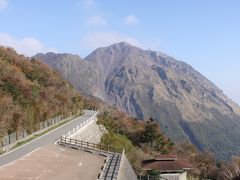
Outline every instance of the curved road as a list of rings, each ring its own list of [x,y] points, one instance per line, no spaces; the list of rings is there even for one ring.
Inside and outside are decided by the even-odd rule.
[[[14,150],[0,156],[0,167],[9,163],[20,158],[33,151],[44,145],[48,144],[55,143],[55,141],[63,135],[67,133],[78,125],[89,119],[89,118],[93,116],[97,113],[96,111],[86,110],[85,109],[85,114],[51,131],[44,135],[39,137],[24,145]]]

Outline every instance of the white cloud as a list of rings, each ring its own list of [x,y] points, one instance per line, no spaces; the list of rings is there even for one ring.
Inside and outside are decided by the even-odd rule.
[[[95,0],[82,0],[78,2],[79,7],[80,6],[84,6],[82,7],[87,8],[96,7],[97,6],[97,2],[96,4]]]
[[[126,24],[131,25],[131,24],[135,24],[139,22],[139,19],[134,15],[132,14],[128,16],[124,19]]]
[[[87,19],[87,24],[93,26],[103,25],[107,25],[108,24],[106,20],[104,19],[105,18],[99,15],[96,16],[93,16]]]
[[[8,0],[0,0],[0,10],[2,10],[6,8],[8,4]]]
[[[141,48],[142,44],[139,41],[134,38],[127,35],[116,32],[93,32],[95,33],[90,33],[84,38],[83,39],[81,45],[93,49],[101,47],[108,46],[115,43],[124,42],[128,42],[128,43],[139,47],[140,46]]]
[[[6,33],[0,33],[0,45],[14,48],[17,52],[25,55],[30,57],[31,56],[35,55],[37,53],[55,52],[56,52],[56,49],[52,48],[47,48],[38,40],[34,38],[30,37],[19,39],[17,39],[13,37]]]

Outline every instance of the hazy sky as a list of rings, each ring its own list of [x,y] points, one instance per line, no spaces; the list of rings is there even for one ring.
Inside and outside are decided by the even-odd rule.
[[[121,0],[16,0],[0,0],[0,44],[14,47],[19,52],[29,56],[33,55],[38,52],[45,52],[49,51],[77,53],[83,58],[94,49],[100,46],[106,46],[110,44],[125,41],[143,48],[161,51],[190,64],[218,86],[232,99],[240,104],[240,71],[238,70],[240,66],[240,0]]]

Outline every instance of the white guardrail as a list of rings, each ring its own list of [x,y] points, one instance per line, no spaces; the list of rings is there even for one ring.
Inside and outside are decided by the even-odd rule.
[[[85,126],[91,122],[95,120],[97,120],[97,116],[99,113],[97,110],[96,113],[93,113],[95,114],[88,119],[81,123],[82,124],[77,125],[77,127],[72,129],[72,130],[67,133],[67,134],[61,136],[64,137],[71,138],[76,132],[77,134],[77,131]]]

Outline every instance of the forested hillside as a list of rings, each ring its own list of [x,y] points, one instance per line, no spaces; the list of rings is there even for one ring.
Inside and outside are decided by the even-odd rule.
[[[75,91],[71,85],[64,80],[54,71],[48,68],[49,67],[33,59],[30,59],[16,53],[13,49],[2,47],[0,47],[0,120],[0,139],[5,135],[12,132],[19,132],[23,129],[27,130],[29,133],[38,129],[39,122],[43,121],[49,118],[72,111],[73,112],[82,108],[83,104],[83,99],[79,92]]]
[[[160,129],[161,129],[158,123],[152,118],[140,121],[136,118],[131,117],[120,111],[115,108],[109,107],[106,110],[102,109],[102,113],[99,114],[98,119],[98,124],[102,124],[108,129],[108,133],[103,136],[100,143],[111,146],[117,149],[125,149],[125,152],[130,162],[137,174],[145,173],[141,171],[141,161],[143,160],[150,159],[160,154],[176,154],[179,158],[188,159],[195,168],[188,173],[190,179],[210,179],[225,180],[240,179],[240,157],[235,157],[231,159],[228,163],[221,161],[216,161],[212,152],[207,151],[201,152],[193,145],[187,142],[174,144]]]

